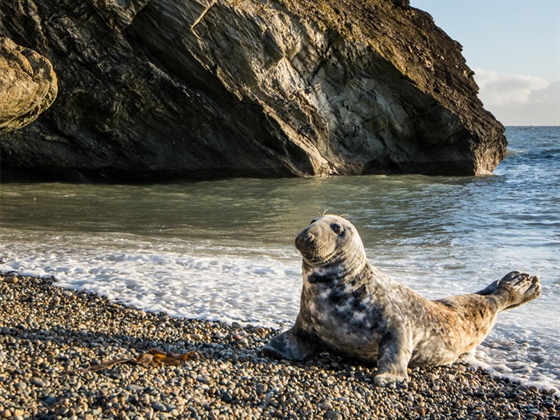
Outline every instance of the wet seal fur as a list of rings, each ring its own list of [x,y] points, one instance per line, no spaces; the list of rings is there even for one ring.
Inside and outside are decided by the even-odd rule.
[[[382,386],[407,379],[407,367],[452,364],[460,355],[473,351],[486,337],[495,323],[499,312],[521,305],[539,296],[541,289],[538,277],[514,271],[477,293],[430,301],[381,273],[370,264],[366,256],[362,241],[355,227],[343,217],[328,215],[315,220],[297,236],[295,243],[303,258],[303,284],[299,314],[293,327],[272,339],[263,349],[264,354],[277,358],[300,360],[324,351],[370,362],[377,361],[378,372],[374,379],[375,384]]]

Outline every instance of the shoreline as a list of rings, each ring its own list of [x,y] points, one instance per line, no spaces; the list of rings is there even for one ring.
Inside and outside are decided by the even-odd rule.
[[[0,277],[0,418],[64,418],[89,419],[118,417],[124,419],[208,418],[216,419],[247,418],[347,419],[354,418],[560,418],[560,399],[549,392],[489,375],[479,368],[459,362],[449,366],[409,370],[409,381],[404,385],[382,388],[372,385],[376,368],[325,354],[302,363],[279,361],[263,356],[258,350],[278,332],[269,328],[187,319],[176,319],[162,313],[150,313],[124,306],[97,295],[53,286],[51,279],[7,275]],[[89,367],[115,358],[134,358],[152,349],[182,354],[192,352],[198,355],[177,366],[144,366],[125,363],[97,371],[87,371]]]

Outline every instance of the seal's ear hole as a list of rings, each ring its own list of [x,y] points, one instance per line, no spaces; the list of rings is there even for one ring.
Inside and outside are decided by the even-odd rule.
[[[332,223],[330,227],[337,235],[341,234],[343,231],[343,227],[336,223]]]
[[[310,225],[314,223],[319,219],[317,218],[314,219],[310,221],[312,222],[309,223]]]

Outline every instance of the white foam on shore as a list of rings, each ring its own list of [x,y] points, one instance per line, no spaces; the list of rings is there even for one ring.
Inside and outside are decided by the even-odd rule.
[[[51,240],[27,246],[25,241],[18,241],[3,256],[0,272],[15,271],[22,275],[49,277],[54,275],[57,286],[91,292],[107,297],[111,300],[148,311],[165,312],[174,317],[247,323],[285,329],[292,325],[298,313],[301,287],[301,272],[299,256],[292,248],[278,249],[245,249],[212,245],[207,243],[193,244],[180,241],[146,245],[134,237],[99,236],[83,240],[79,237],[52,237]],[[527,324],[521,307],[509,313],[501,314],[497,325],[477,351],[477,361],[489,371],[528,384],[535,384],[541,388],[558,390],[560,383],[557,367],[559,362],[557,342],[550,337],[555,333],[537,329],[538,325]],[[445,285],[452,290],[457,285]]]
[[[100,238],[96,241],[89,238],[89,244],[80,244],[69,252],[64,249],[70,241],[66,240],[53,250],[52,241],[48,241],[49,245],[36,245],[31,253],[27,250],[12,250],[4,254],[0,272],[16,271],[20,274],[41,277],[55,277],[57,286],[93,292],[119,302],[148,311],[162,311],[176,317],[191,318],[229,322],[235,321],[273,327],[278,327],[292,321],[299,304],[300,282],[299,263],[284,257],[280,250],[275,257],[259,254],[258,250],[222,249],[211,247],[212,253],[204,252],[202,243],[198,250],[190,245],[180,244],[176,247],[168,244],[166,249],[134,249],[139,245],[135,241],[119,239],[117,249],[103,248],[111,238]],[[191,248],[191,252],[183,250],[184,246]],[[21,260],[19,255],[27,255]],[[78,237],[73,242],[80,242]]]

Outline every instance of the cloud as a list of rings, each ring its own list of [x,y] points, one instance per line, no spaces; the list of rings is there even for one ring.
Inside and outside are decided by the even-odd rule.
[[[504,125],[560,125],[560,82],[550,82],[541,78],[525,75],[510,75],[482,69],[475,69],[475,79],[480,88],[479,97],[485,105],[486,109],[493,113]]]
[[[543,79],[526,75],[510,75],[482,69],[475,69],[475,79],[481,90],[480,96],[485,98],[489,105],[499,105],[515,103],[523,104],[528,102],[533,92],[545,89],[551,84]]]

